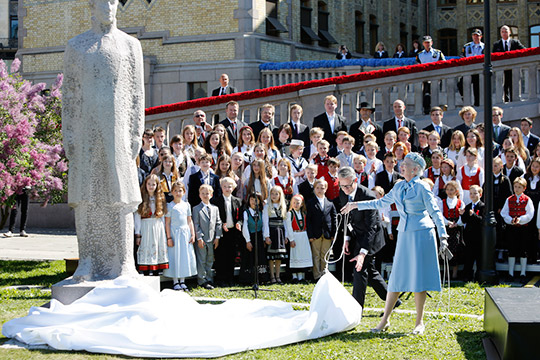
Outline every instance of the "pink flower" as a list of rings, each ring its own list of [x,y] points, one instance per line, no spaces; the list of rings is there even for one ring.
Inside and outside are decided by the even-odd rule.
[[[17,58],[15,58],[12,63],[11,66],[11,73],[13,74],[18,72],[21,63],[20,60]]]

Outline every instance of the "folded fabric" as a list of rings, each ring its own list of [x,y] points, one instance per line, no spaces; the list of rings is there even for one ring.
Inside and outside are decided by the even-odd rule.
[[[199,304],[186,293],[167,290],[158,293],[132,278],[118,278],[106,286],[96,288],[80,299],[67,306],[53,299],[50,308],[32,307],[26,317],[14,319],[4,324],[2,332],[5,336],[32,345],[46,344],[58,350],[83,350],[97,353],[120,354],[139,357],[217,357],[248,350],[279,346],[321,337],[352,329],[360,323],[362,308],[348,292],[331,274],[327,273],[318,282],[313,293],[309,311],[295,311],[290,304],[279,301],[233,299],[218,305]]]

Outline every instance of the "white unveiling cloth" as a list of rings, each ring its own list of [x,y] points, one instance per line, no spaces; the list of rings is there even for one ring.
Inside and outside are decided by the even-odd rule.
[[[187,294],[167,289],[159,293],[131,278],[118,278],[107,286],[96,288],[70,305],[64,305],[53,299],[50,304],[50,308],[32,307],[26,317],[11,320],[4,324],[2,332],[5,336],[32,345],[48,345],[59,350],[83,350],[96,353],[121,354],[138,357],[217,357],[248,350],[279,346],[317,338],[352,329],[361,322],[362,308],[348,292],[331,274],[327,273],[318,282],[313,293],[309,311],[295,311],[290,304],[279,301],[232,299],[218,305],[199,304]]]

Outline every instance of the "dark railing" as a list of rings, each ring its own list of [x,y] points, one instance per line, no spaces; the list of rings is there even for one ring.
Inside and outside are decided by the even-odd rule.
[[[17,49],[18,47],[18,38],[0,38],[0,49]]]

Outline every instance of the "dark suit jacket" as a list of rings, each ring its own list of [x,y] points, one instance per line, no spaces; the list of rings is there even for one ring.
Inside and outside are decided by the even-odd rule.
[[[306,202],[307,206],[307,232],[308,238],[313,239],[311,238],[317,239],[323,236],[327,239],[333,238],[335,234],[337,223],[337,213],[334,204],[325,197],[324,206],[322,210],[318,199],[315,197]]]
[[[225,91],[225,95],[227,95],[232,94],[237,92],[235,88],[231,86],[227,86],[227,87]],[[219,96],[220,90],[221,90],[221,86],[212,91],[212,96]]]
[[[202,172],[199,170],[197,173],[193,174],[189,177],[188,196],[188,201],[192,208],[199,204],[201,201],[199,195],[199,189],[202,184]],[[210,172],[210,185],[214,190],[213,197],[221,196],[222,193],[218,176]]]
[[[315,196],[313,191],[313,187],[311,186],[307,180],[304,181],[298,185],[298,190],[299,192],[304,198],[306,204],[309,200],[314,198]]]
[[[233,128],[231,123],[229,119],[227,118],[220,122],[220,124],[224,125],[227,131],[229,140],[233,148],[236,147],[237,143],[237,135],[240,129],[248,124],[246,124],[246,123],[238,119],[237,118],[236,125],[236,132],[233,131]]]
[[[508,134],[510,130],[510,128],[509,126],[502,123],[500,123],[499,128],[499,136],[497,137],[494,136],[493,140],[500,145],[502,145],[503,142],[506,137],[508,137]]]
[[[238,221],[241,225],[243,221],[243,214],[242,201],[239,197],[231,196],[231,201],[232,219],[235,225]],[[227,218],[226,210],[225,201],[223,194],[220,194],[220,196],[212,196],[211,203],[217,206],[219,210],[220,217],[222,222],[222,224],[226,224]]]
[[[342,151],[339,151],[337,147],[338,146],[333,146],[328,152],[328,156],[336,158]]]
[[[334,124],[335,124],[333,134],[331,131],[330,125],[326,113],[322,113],[314,118],[312,127],[317,127],[321,128],[324,132],[324,139],[330,143],[330,147],[336,146],[336,134],[340,131],[347,131],[347,127],[345,124],[345,118],[342,116],[336,113],[334,119]]]
[[[509,39],[510,48],[509,51],[521,49],[525,49],[525,46],[521,44],[519,40],[517,40]],[[493,47],[492,52],[504,52],[503,40],[501,39],[493,43]]]
[[[474,211],[472,215],[470,215],[470,211],[472,207],[472,203],[465,206],[465,210],[463,215],[461,215],[461,220],[466,226],[464,230],[464,238],[466,245],[470,245],[474,242],[480,243],[482,238],[483,222],[485,211],[485,206],[483,202],[479,201],[475,207]]]
[[[393,58],[405,58],[407,57],[407,53],[404,52],[400,54],[396,52],[395,54],[394,52]]]
[[[261,121],[258,121],[254,122],[249,124],[249,125],[252,129],[255,137],[255,141],[257,141],[260,133],[264,128],[267,127],[271,130],[274,137],[275,137],[275,132],[277,129],[277,127],[271,123],[267,126],[263,125],[265,124]],[[274,138],[274,142],[276,142],[276,138]]]
[[[498,210],[501,210],[503,207],[507,198],[513,194],[513,188],[508,177],[502,173],[499,178],[499,183],[493,185],[493,208],[496,215],[499,213]],[[484,195],[485,193],[485,183],[484,185]]]
[[[531,156],[531,158],[534,154],[534,150],[540,141],[540,137],[537,136],[531,133],[529,133],[528,141],[525,145],[529,151],[529,153]]]
[[[376,175],[375,180],[375,184],[376,186],[380,186],[384,189],[385,193],[385,194],[389,193],[397,181],[403,178],[398,172],[394,171],[392,175],[392,180],[390,181],[389,182],[388,173],[384,170],[377,174]]]
[[[362,120],[360,120],[351,125],[348,132],[355,140],[355,144],[352,151],[358,152],[363,145],[363,140],[365,135],[363,131],[360,130],[360,126],[362,125]],[[381,146],[381,140],[382,142],[382,147],[384,147],[384,135],[382,126],[380,124],[371,122],[373,126],[374,124],[375,129],[373,132],[373,134],[376,138],[378,144]]]
[[[443,149],[449,146],[450,144],[453,131],[450,127],[444,124],[442,124],[440,136],[441,136],[440,145]],[[434,131],[435,129],[432,123],[423,129],[429,132]]]
[[[511,184],[513,184],[514,180],[518,177],[522,176],[525,173],[519,167],[515,166],[509,172],[506,166],[504,166],[503,169],[503,174],[507,176],[509,179]],[[513,185],[512,188],[513,190]]]
[[[342,60],[342,53],[340,50],[336,55],[336,59],[341,60]],[[351,59],[352,57],[352,55],[348,50],[346,54],[345,53],[346,59]]]
[[[411,133],[410,136],[409,141],[413,146],[418,146],[418,139],[416,123],[414,120],[406,117],[404,117],[403,126],[408,127]],[[383,134],[391,130],[397,132],[395,116],[388,120],[383,123]],[[379,147],[384,147],[384,138],[379,144],[378,140]]]
[[[379,214],[377,210],[352,210],[349,214],[349,223],[352,227],[352,231],[347,232],[351,237],[351,241],[349,245],[349,250],[352,251],[352,257],[356,256],[362,248],[368,250],[368,255],[374,256],[378,251],[384,247],[385,243],[383,228],[382,228]],[[354,201],[370,200],[374,200],[375,196],[373,192],[362,185],[358,185]],[[340,189],[339,202],[339,210],[348,203],[348,196]]]
[[[457,126],[453,129],[453,132],[458,130],[462,132],[465,137],[466,137],[467,132],[471,129],[477,128],[476,127],[475,123],[472,123],[472,125],[473,126],[469,127],[464,123],[461,124]]]
[[[383,51],[382,54],[379,54],[379,52],[376,52],[373,54],[373,58],[388,58],[389,56],[387,51]]]

